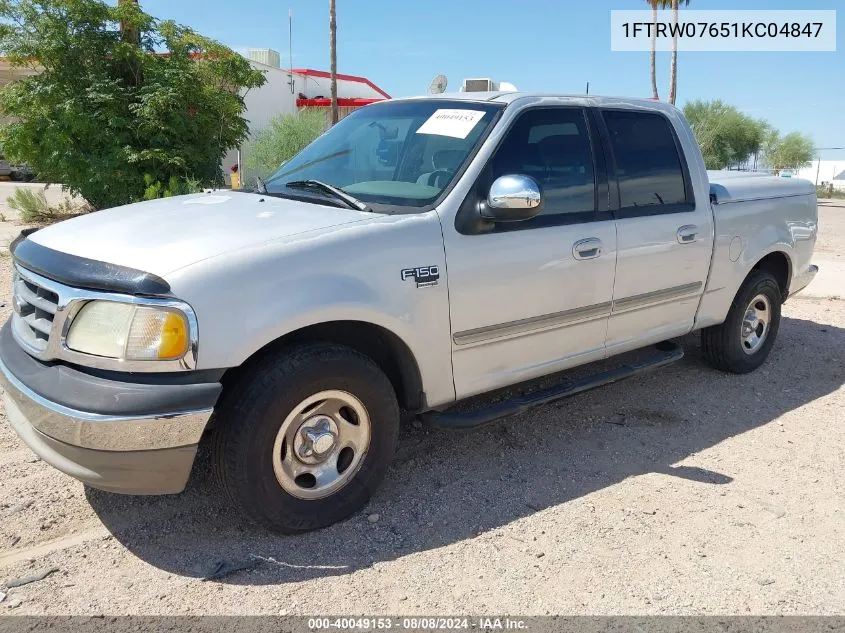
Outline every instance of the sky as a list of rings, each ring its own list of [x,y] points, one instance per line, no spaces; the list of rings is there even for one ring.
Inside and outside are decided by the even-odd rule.
[[[610,10],[648,8],[644,0],[434,0],[337,0],[338,72],[365,76],[394,97],[425,94],[432,79],[441,72],[449,78],[449,90],[459,90],[462,78],[486,77],[515,84],[519,90],[582,94],[589,80],[591,94],[651,97],[648,52],[610,52]],[[679,56],[678,106],[695,99],[720,99],[755,117],[765,119],[784,134],[795,130],[810,135],[818,148],[845,147],[845,11],[840,11],[836,52],[791,52],[745,53],[682,52]],[[293,67],[328,70],[328,0],[140,0],[143,9],[161,19],[173,19],[238,50],[249,47],[277,49],[282,55],[282,66],[289,66],[288,8],[293,10]],[[690,9],[836,9],[842,0],[691,0]],[[670,53],[658,53],[658,79],[662,98],[668,94]],[[845,151],[819,151],[821,159],[845,159]]]

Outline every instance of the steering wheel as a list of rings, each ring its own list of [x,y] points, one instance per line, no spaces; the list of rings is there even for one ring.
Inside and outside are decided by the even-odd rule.
[[[454,172],[449,169],[442,168],[436,170],[429,174],[427,181],[427,185],[431,186],[436,187],[437,178],[441,176],[446,176],[451,178]]]

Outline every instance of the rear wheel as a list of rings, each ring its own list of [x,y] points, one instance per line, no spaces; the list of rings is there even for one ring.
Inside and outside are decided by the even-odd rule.
[[[391,383],[372,360],[351,349],[338,345],[318,343],[299,346],[258,364],[230,388],[219,409],[214,451],[217,476],[230,499],[247,517],[277,532],[290,533],[320,528],[341,520],[362,507],[382,480],[394,451],[399,427],[399,408]]]
[[[708,362],[718,369],[733,373],[747,373],[756,369],[765,362],[775,341],[778,332],[781,316],[782,295],[777,281],[771,273],[766,271],[754,271],[743,283],[734,300],[724,323],[701,330],[702,351]]]

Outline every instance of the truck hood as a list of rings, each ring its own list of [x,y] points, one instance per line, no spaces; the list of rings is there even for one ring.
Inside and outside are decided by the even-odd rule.
[[[96,212],[68,220],[40,230],[30,235],[29,239],[51,249],[86,258],[130,267],[162,276],[205,259],[236,250],[304,233],[324,230],[373,218],[374,214],[249,193],[221,191],[217,192],[169,198],[134,204]]]

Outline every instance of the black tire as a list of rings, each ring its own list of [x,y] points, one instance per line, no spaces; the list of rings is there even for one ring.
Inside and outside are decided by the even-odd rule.
[[[228,388],[216,412],[217,424],[212,449],[214,466],[218,480],[229,499],[247,518],[275,532],[295,533],[322,528],[345,518],[365,505],[382,480],[395,450],[399,427],[399,410],[396,395],[389,380],[371,359],[347,347],[328,343],[315,343],[296,346],[259,362]],[[274,443],[284,420],[299,405],[309,397],[327,390],[341,390],[354,395],[365,408],[370,420],[369,446],[355,472],[344,486],[321,499],[302,499],[284,490],[276,476],[273,465]]]
[[[754,371],[765,362],[775,342],[779,328],[781,317],[782,294],[777,280],[770,272],[759,270],[751,273],[741,286],[732,304],[725,322],[719,325],[706,328],[701,331],[701,346],[704,357],[715,368],[729,373],[742,374]],[[752,302],[760,294],[768,299],[769,319],[766,337],[755,351],[745,351],[742,337],[743,323],[746,312]]]

